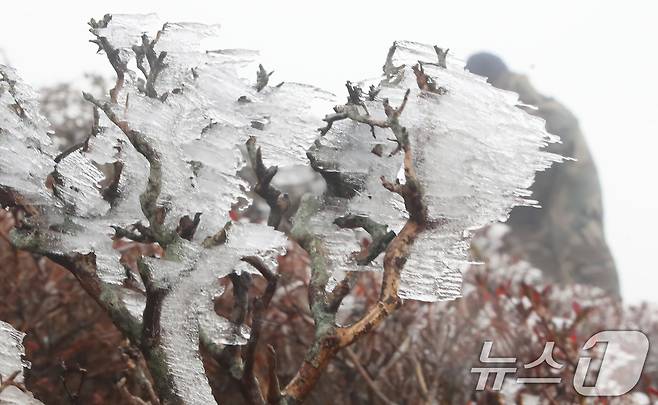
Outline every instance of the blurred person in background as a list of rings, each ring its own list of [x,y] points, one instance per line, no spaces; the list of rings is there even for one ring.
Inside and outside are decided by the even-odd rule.
[[[500,58],[490,53],[476,53],[469,58],[466,67],[470,72],[486,77],[489,83],[498,88],[518,93],[521,102],[537,108],[527,108],[528,112],[545,119],[547,131],[560,137],[562,142],[551,144],[547,150],[576,160],[556,165],[549,170],[537,174],[536,180],[531,189],[533,193],[532,198],[538,201],[541,209],[530,207],[515,207],[506,223],[510,228],[505,247],[508,253],[528,261],[534,266],[542,270],[547,279],[562,284],[576,283],[596,286],[618,297],[620,293],[618,277],[613,258],[606,242],[604,231],[601,190],[596,168],[589,150],[576,118],[567,108],[552,98],[540,94],[532,85],[526,76],[512,72]]]

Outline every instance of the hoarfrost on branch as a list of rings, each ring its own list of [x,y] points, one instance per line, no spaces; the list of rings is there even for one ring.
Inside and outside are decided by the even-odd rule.
[[[318,334],[309,358],[294,379],[275,398],[302,401],[331,357],[379,323],[403,298],[430,301],[453,299],[461,295],[461,268],[467,263],[470,232],[489,223],[504,219],[515,205],[534,205],[527,192],[536,171],[544,170],[561,158],[543,151],[544,146],[558,140],[545,132],[543,121],[518,109],[516,95],[498,90],[463,69],[463,64],[440,48],[411,42],[397,42],[389,50],[381,79],[347,84],[348,100],[342,106],[332,94],[312,86],[294,83],[270,83],[271,73],[257,63],[258,53],[244,50],[204,49],[205,41],[218,35],[218,26],[170,22],[158,29],[156,16],[109,15],[90,22],[94,42],[116,71],[116,81],[106,99],[83,95],[95,109],[95,125],[85,143],[65,152],[56,151],[48,134],[48,123],[39,115],[34,93],[11,68],[0,65],[0,189],[2,199],[31,207],[30,215],[13,235],[15,245],[46,256],[69,269],[145,357],[163,402],[201,404],[215,402],[200,357],[199,342],[213,348],[247,344],[244,374],[236,378],[258,399],[251,368],[257,337],[245,323],[222,318],[214,311],[213,300],[225,291],[217,280],[230,276],[234,282],[248,264],[267,279],[269,298],[276,287],[276,257],[286,251],[287,237],[277,229],[288,198],[270,184],[279,167],[308,164],[325,178],[328,190],[321,196],[304,196],[289,234],[312,258],[309,298]],[[357,271],[384,269],[380,302],[353,325],[337,326],[334,316],[350,286],[350,275]],[[123,265],[112,241],[122,238],[161,246],[164,256],[140,258],[138,275]],[[265,199],[272,209],[269,225],[231,221],[230,212],[248,205],[251,190]],[[248,165],[256,172],[257,184],[251,185],[238,174]],[[129,281],[137,285],[138,292],[124,288]]]

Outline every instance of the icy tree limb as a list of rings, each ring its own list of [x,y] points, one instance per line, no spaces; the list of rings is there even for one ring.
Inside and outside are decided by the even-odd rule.
[[[261,63],[259,66],[257,73],[257,82],[255,88],[257,92],[259,92],[263,90],[267,85],[269,81],[270,76],[275,72],[273,71],[267,72]]]
[[[177,404],[181,401],[176,395],[169,377],[167,364],[159,344],[161,303],[164,296],[164,291],[156,289],[152,286],[149,269],[140,262],[140,273],[147,290],[147,299],[142,323],[132,315],[123,302],[121,293],[122,287],[112,284],[104,283],[97,274],[97,265],[94,253],[84,254],[76,253],[64,254],[51,252],[40,248],[40,243],[36,235],[28,235],[14,231],[12,235],[12,242],[16,248],[26,250],[43,256],[67,269],[78,281],[87,294],[108,314],[113,323],[132,344],[140,349],[144,356],[154,381],[156,390],[164,404]]]
[[[357,259],[357,264],[362,265],[368,264],[387,248],[388,243],[395,237],[395,232],[391,231],[387,231],[388,227],[386,225],[380,224],[363,215],[356,215],[350,214],[336,219],[334,223],[342,228],[348,228],[352,229],[357,228],[362,228],[372,236],[372,241],[368,248],[366,257],[361,257]]]
[[[81,141],[70,146],[65,149],[58,155],[54,159],[55,162],[58,163],[67,156],[76,151],[80,149],[84,150],[88,147],[88,143],[91,136],[97,136],[99,129],[99,112],[97,107],[93,107],[93,122],[91,130],[89,134]]]
[[[122,302],[120,293],[121,287],[104,283],[100,279],[97,274],[95,256],[94,252],[87,254],[73,253],[67,254],[55,253],[42,249],[38,236],[16,231],[13,231],[11,235],[13,245],[18,249],[26,250],[48,258],[55,263],[67,269],[78,281],[82,287],[110,317],[117,328],[135,345],[139,346],[141,339],[141,326],[139,321],[133,317]]]
[[[139,46],[136,45],[132,48],[136,56],[136,63],[138,68],[143,74],[146,80],[144,92],[148,97],[155,98],[159,98],[155,86],[155,82],[158,76],[166,66],[164,60],[168,53],[164,51],[156,55],[155,48],[156,43],[162,31],[160,31],[154,40],[150,40],[147,34],[142,34],[142,44]],[[146,58],[149,67],[148,71],[144,64],[144,58]]]
[[[254,190],[258,195],[264,199],[270,208],[270,213],[268,219],[268,225],[278,230],[283,214],[289,206],[289,199],[287,194],[280,191],[270,183],[279,170],[277,166],[266,167],[263,162],[261,148],[256,145],[256,138],[252,136],[245,143],[250,164],[256,174],[257,180]]]
[[[421,90],[430,92],[442,95],[448,92],[446,88],[437,85],[431,77],[424,72],[423,65],[424,63],[419,63],[413,66],[412,69],[415,75],[418,86]]]
[[[113,109],[117,104],[117,96],[126,66],[113,64],[118,75],[121,79],[111,93],[111,103],[100,101],[88,93],[83,93],[84,98],[106,114],[104,115],[123,132],[137,152],[144,156],[149,164],[149,173],[146,188],[139,198],[142,212],[150,224],[147,228],[141,228],[140,233],[151,238],[165,248],[179,240],[176,231],[168,229],[164,226],[164,210],[157,206],[162,187],[162,168],[161,157],[143,134],[131,128],[127,121],[120,119]],[[146,303],[141,326],[140,339],[136,341],[143,354],[161,400],[165,404],[179,404],[184,400],[175,393],[170,366],[166,360],[160,337],[161,329],[160,322],[163,302],[167,293],[165,289],[155,286],[150,268],[140,260],[139,272],[146,289]],[[163,62],[166,52],[154,59],[152,54],[145,52],[150,66],[149,78],[155,79],[160,70],[165,66]],[[148,38],[142,37],[145,46],[153,47],[154,42],[144,42]],[[99,37],[99,46],[103,46],[105,39]],[[188,234],[193,234],[193,230],[185,229]],[[199,221],[196,215],[192,225],[195,230],[194,221]],[[112,16],[106,16],[107,24]]]
[[[162,210],[157,206],[157,201],[162,189],[162,165],[160,155],[140,132],[132,129],[129,125],[127,121],[121,120],[113,110],[110,103],[98,101],[95,97],[88,93],[83,93],[84,98],[102,110],[106,115],[126,136],[135,149],[146,158],[149,164],[149,175],[146,189],[140,196],[140,202],[142,211],[149,222],[149,228],[153,235],[156,242],[165,247],[173,242],[177,238],[176,233],[166,229],[163,225]]]
[[[93,18],[87,23],[91,27],[89,31],[97,38],[89,41],[98,45],[98,52],[105,51],[108,60],[115,71],[117,76],[114,88],[110,90],[110,95],[112,102],[116,103],[118,95],[124,85],[125,77],[125,73],[127,70],[127,66],[126,62],[121,60],[119,50],[113,47],[107,39],[96,34],[95,30],[102,28],[106,28],[112,18],[111,14],[106,14],[102,20],[97,21]]]
[[[387,119],[377,123],[383,128],[390,128],[405,154],[404,162],[405,184],[393,184],[384,180],[384,187],[401,195],[410,217],[398,235],[393,238],[386,248],[384,259],[384,273],[378,302],[365,313],[361,319],[348,327],[336,327],[335,322],[336,303],[331,303],[325,289],[329,277],[326,254],[321,241],[308,232],[307,225],[304,221],[314,211],[310,199],[303,200],[292,235],[309,254],[311,258],[311,281],[309,287],[309,299],[317,333],[314,341],[297,373],[282,392],[285,403],[301,403],[314,387],[327,365],[340,350],[350,345],[373,329],[402,304],[398,294],[401,271],[409,255],[410,249],[419,234],[425,229],[427,220],[427,209],[422,199],[422,190],[413,166],[413,159],[406,128],[400,124],[399,119],[406,105],[409,94],[408,89],[400,106],[396,108],[392,107],[387,100],[382,101]],[[367,227],[376,233],[382,229],[362,218],[344,218],[340,221]],[[349,118],[369,125],[373,123],[368,116],[355,119],[348,114]],[[345,286],[341,286],[336,295],[343,296]]]

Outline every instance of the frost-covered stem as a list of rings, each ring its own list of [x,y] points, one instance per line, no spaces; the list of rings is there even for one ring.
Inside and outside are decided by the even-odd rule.
[[[112,108],[112,104],[105,102],[101,102],[88,93],[83,93],[84,98],[100,109],[126,136],[135,149],[146,158],[149,163],[149,174],[146,189],[140,196],[140,203],[142,211],[149,222],[148,235],[165,248],[177,240],[178,236],[174,231],[166,229],[163,225],[164,220],[162,211],[158,208],[157,203],[162,187],[162,168],[160,156],[143,135],[129,126],[128,122],[119,118]],[[171,379],[172,373],[166,361],[163,349],[160,344],[160,316],[166,291],[154,287],[149,269],[141,262],[140,267],[140,274],[147,290],[146,303],[138,344],[143,354],[159,395],[163,404],[181,404],[182,400],[176,393]]]
[[[28,234],[15,230],[11,232],[11,243],[15,248],[25,250],[47,258],[68,270],[78,281],[87,294],[107,313],[114,324],[135,346],[139,346],[141,339],[141,323],[135,318],[131,314],[125,306],[121,298],[121,286],[104,283],[97,275],[96,258],[94,253],[83,254],[77,253],[62,254],[44,250],[38,234]]]
[[[153,41],[149,40],[149,37],[145,34],[142,35],[142,46],[132,46],[136,56],[136,63],[138,68],[144,75],[146,82],[144,92],[148,97],[154,98],[158,97],[155,87],[155,82],[159,74],[166,66],[163,60],[167,57],[167,52],[162,52],[156,54],[155,49],[155,45],[162,31],[161,30]],[[143,63],[145,56],[149,66],[148,72]]]
[[[269,81],[270,76],[274,73],[274,71],[268,72],[266,70],[261,63],[260,65],[259,63],[259,68],[257,72],[257,82],[255,87],[257,91],[258,92],[259,92],[264,89],[267,85]]]
[[[413,157],[406,128],[399,123],[399,117],[403,111],[409,96],[409,90],[406,91],[402,104],[396,109],[389,105],[388,100],[384,100],[384,109],[390,123],[390,127],[404,152],[404,162],[405,184],[391,183],[382,178],[383,186],[392,191],[400,194],[403,198],[410,217],[400,232],[391,242],[388,246],[384,257],[384,272],[380,294],[377,304],[370,308],[366,314],[357,322],[338,331],[340,338],[340,345],[344,347],[351,344],[362,335],[367,333],[375,327],[387,316],[401,305],[401,301],[398,295],[401,271],[408,258],[410,249],[417,237],[425,228],[427,220],[427,208],[423,201],[422,190],[413,165]]]
[[[173,382],[171,379],[172,371],[170,366],[166,361],[164,353],[161,344],[161,315],[163,302],[168,290],[159,287],[154,283],[151,269],[143,260],[139,260],[138,264],[140,276],[144,284],[146,292],[146,303],[143,315],[143,320],[141,330],[141,338],[139,347],[144,356],[145,360],[155,384],[155,388],[163,404],[182,404],[182,399],[175,393]]]
[[[257,180],[254,190],[258,195],[264,199],[270,208],[270,213],[268,219],[268,225],[278,229],[284,212],[286,211],[289,205],[289,199],[287,194],[280,191],[275,187],[271,185],[271,181],[276,174],[278,170],[277,166],[266,167],[263,162],[261,148],[256,146],[256,138],[252,136],[246,142],[246,147],[251,166],[256,174]]]
[[[422,191],[413,166],[413,158],[406,128],[399,123],[399,118],[405,107],[410,93],[408,89],[399,108],[390,107],[388,100],[384,100],[384,109],[387,116],[384,127],[391,129],[404,153],[405,185],[383,181],[386,188],[402,195],[410,217],[398,235],[388,244],[384,258],[384,274],[378,302],[368,310],[364,316],[355,323],[346,327],[335,327],[335,307],[329,303],[325,289],[328,277],[326,254],[320,240],[309,234],[303,220],[312,214],[312,209],[305,213],[304,200],[296,218],[298,222],[293,229],[292,235],[310,255],[312,274],[309,289],[309,299],[316,328],[315,340],[298,372],[283,391],[283,401],[288,404],[302,402],[314,387],[326,367],[339,351],[353,343],[362,336],[368,333],[402,304],[398,294],[401,271],[408,258],[411,247],[419,234],[426,227],[427,211],[422,198]],[[363,219],[349,218],[349,222],[357,222],[374,230],[373,224]],[[366,124],[373,125],[366,120]],[[345,293],[341,291],[336,294]]]
[[[350,214],[336,219],[334,223],[342,228],[348,228],[352,229],[357,228],[362,228],[371,235],[372,241],[368,248],[366,257],[359,257],[356,264],[365,265],[369,263],[385,250],[390,241],[395,237],[395,232],[391,231],[387,231],[387,226],[376,222],[366,216]]]
[[[93,109],[93,121],[91,129],[88,135],[81,141],[70,146],[66,148],[59,154],[54,158],[54,162],[58,163],[67,156],[76,151],[80,149],[87,150],[89,140],[92,136],[96,136],[99,132],[99,112],[98,108],[94,106]]]
[[[121,60],[119,50],[113,47],[110,43],[107,38],[97,35],[94,31],[100,28],[106,28],[112,17],[110,14],[106,14],[102,20],[97,21],[93,18],[87,23],[91,27],[90,32],[97,38],[89,41],[98,45],[98,52],[103,51],[105,52],[108,60],[115,71],[117,76],[114,88],[110,90],[110,95],[112,102],[117,103],[118,94],[124,83],[127,66],[125,62]]]
[[[322,240],[310,232],[308,221],[319,209],[317,200],[308,195],[302,198],[294,223],[295,223],[290,235],[306,250],[310,257],[311,277],[308,291],[309,303],[315,326],[315,336],[314,341],[297,373],[282,392],[282,402],[289,404],[301,402],[310,392],[329,362],[339,350],[335,322],[335,311],[329,304],[326,286],[330,276],[328,266],[327,252],[324,247]]]
[[[126,136],[135,149],[146,158],[149,163],[149,174],[146,189],[140,196],[140,202],[142,211],[149,222],[149,229],[153,236],[156,242],[165,247],[173,242],[177,237],[175,232],[168,230],[162,225],[164,220],[162,211],[158,208],[157,203],[162,187],[162,167],[160,155],[140,132],[132,129],[126,121],[119,118],[112,108],[112,104],[99,101],[95,97],[88,93],[83,93],[84,98],[102,110],[106,115]]]

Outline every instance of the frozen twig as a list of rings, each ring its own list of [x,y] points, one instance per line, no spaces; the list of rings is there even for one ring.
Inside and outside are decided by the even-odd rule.
[[[269,81],[270,76],[274,73],[274,71],[268,72],[265,69],[262,64],[259,64],[259,68],[257,72],[257,82],[255,87],[257,92],[259,92],[263,90],[267,85]]]
[[[416,77],[416,81],[418,86],[421,90],[442,95],[447,93],[447,89],[443,87],[437,85],[435,81],[428,75],[424,72],[423,65],[432,63],[428,63],[420,62],[413,66],[412,69]]]
[[[356,110],[342,110],[354,121],[386,128],[390,128],[405,154],[404,161],[405,185],[386,183],[392,191],[400,193],[404,199],[406,208],[410,216],[400,233],[387,244],[384,259],[384,272],[378,302],[373,306],[354,324],[344,327],[336,327],[335,322],[336,301],[330,302],[325,289],[328,280],[327,257],[321,241],[308,232],[305,221],[313,214],[312,204],[308,207],[301,206],[292,235],[309,254],[311,258],[311,281],[309,287],[309,299],[316,329],[316,338],[299,370],[283,391],[283,396],[290,404],[303,401],[316,384],[322,372],[340,350],[350,345],[377,326],[380,322],[399,307],[401,303],[398,293],[401,271],[409,255],[410,248],[420,232],[424,231],[427,220],[427,209],[422,198],[422,191],[413,166],[413,158],[406,128],[400,124],[399,119],[407,103],[410,91],[407,90],[399,107],[393,108],[386,99],[382,102],[387,119],[383,121],[372,121],[369,117],[349,115]],[[338,221],[350,225],[366,227],[376,234],[383,230],[364,218],[354,217],[345,217]],[[344,293],[344,285],[335,294],[339,300]],[[348,104],[344,107],[355,107]]]
[[[270,208],[270,213],[268,219],[268,225],[278,229],[284,212],[288,209],[290,203],[288,195],[280,191],[270,183],[278,171],[278,166],[266,167],[263,162],[261,148],[256,145],[256,138],[251,136],[246,143],[247,151],[250,163],[256,175],[257,181],[254,190],[258,195],[264,199]]]
[[[367,250],[367,254],[363,257],[357,258],[357,264],[362,265],[367,265],[386,249],[387,245],[395,236],[395,232],[391,231],[387,231],[388,227],[386,225],[380,224],[365,216],[361,215],[355,215],[352,214],[337,218],[333,222],[341,228],[362,228],[371,235],[372,241]]]
[[[176,233],[170,230],[165,229],[163,225],[164,219],[163,209],[158,206],[158,199],[160,195],[162,187],[162,164],[160,155],[150,143],[145,136],[138,131],[132,129],[127,121],[120,119],[114,110],[112,104],[106,102],[102,102],[88,93],[83,93],[84,98],[102,110],[106,115],[126,136],[135,149],[146,158],[149,163],[149,175],[146,189],[140,196],[140,202],[142,211],[149,222],[149,227],[156,241],[165,247],[174,241]]]
[[[90,40],[90,41],[98,46],[98,52],[105,51],[108,60],[115,71],[117,76],[114,88],[110,90],[110,96],[113,103],[117,103],[118,95],[122,88],[125,80],[125,74],[127,70],[127,63],[121,59],[119,49],[113,47],[108,40],[108,39],[97,34],[97,29],[106,28],[112,18],[111,14],[106,14],[102,20],[97,21],[93,18],[87,23],[91,27],[89,31],[97,38]]]
[[[142,35],[142,41],[141,45],[134,45],[132,48],[136,56],[136,63],[138,68],[143,74],[146,80],[144,92],[148,97],[155,98],[159,98],[155,87],[155,83],[159,74],[167,66],[164,62],[168,52],[163,51],[158,54],[155,51],[155,46],[160,34],[161,30],[153,41],[145,34]],[[145,57],[149,66],[148,71],[144,64]]]

